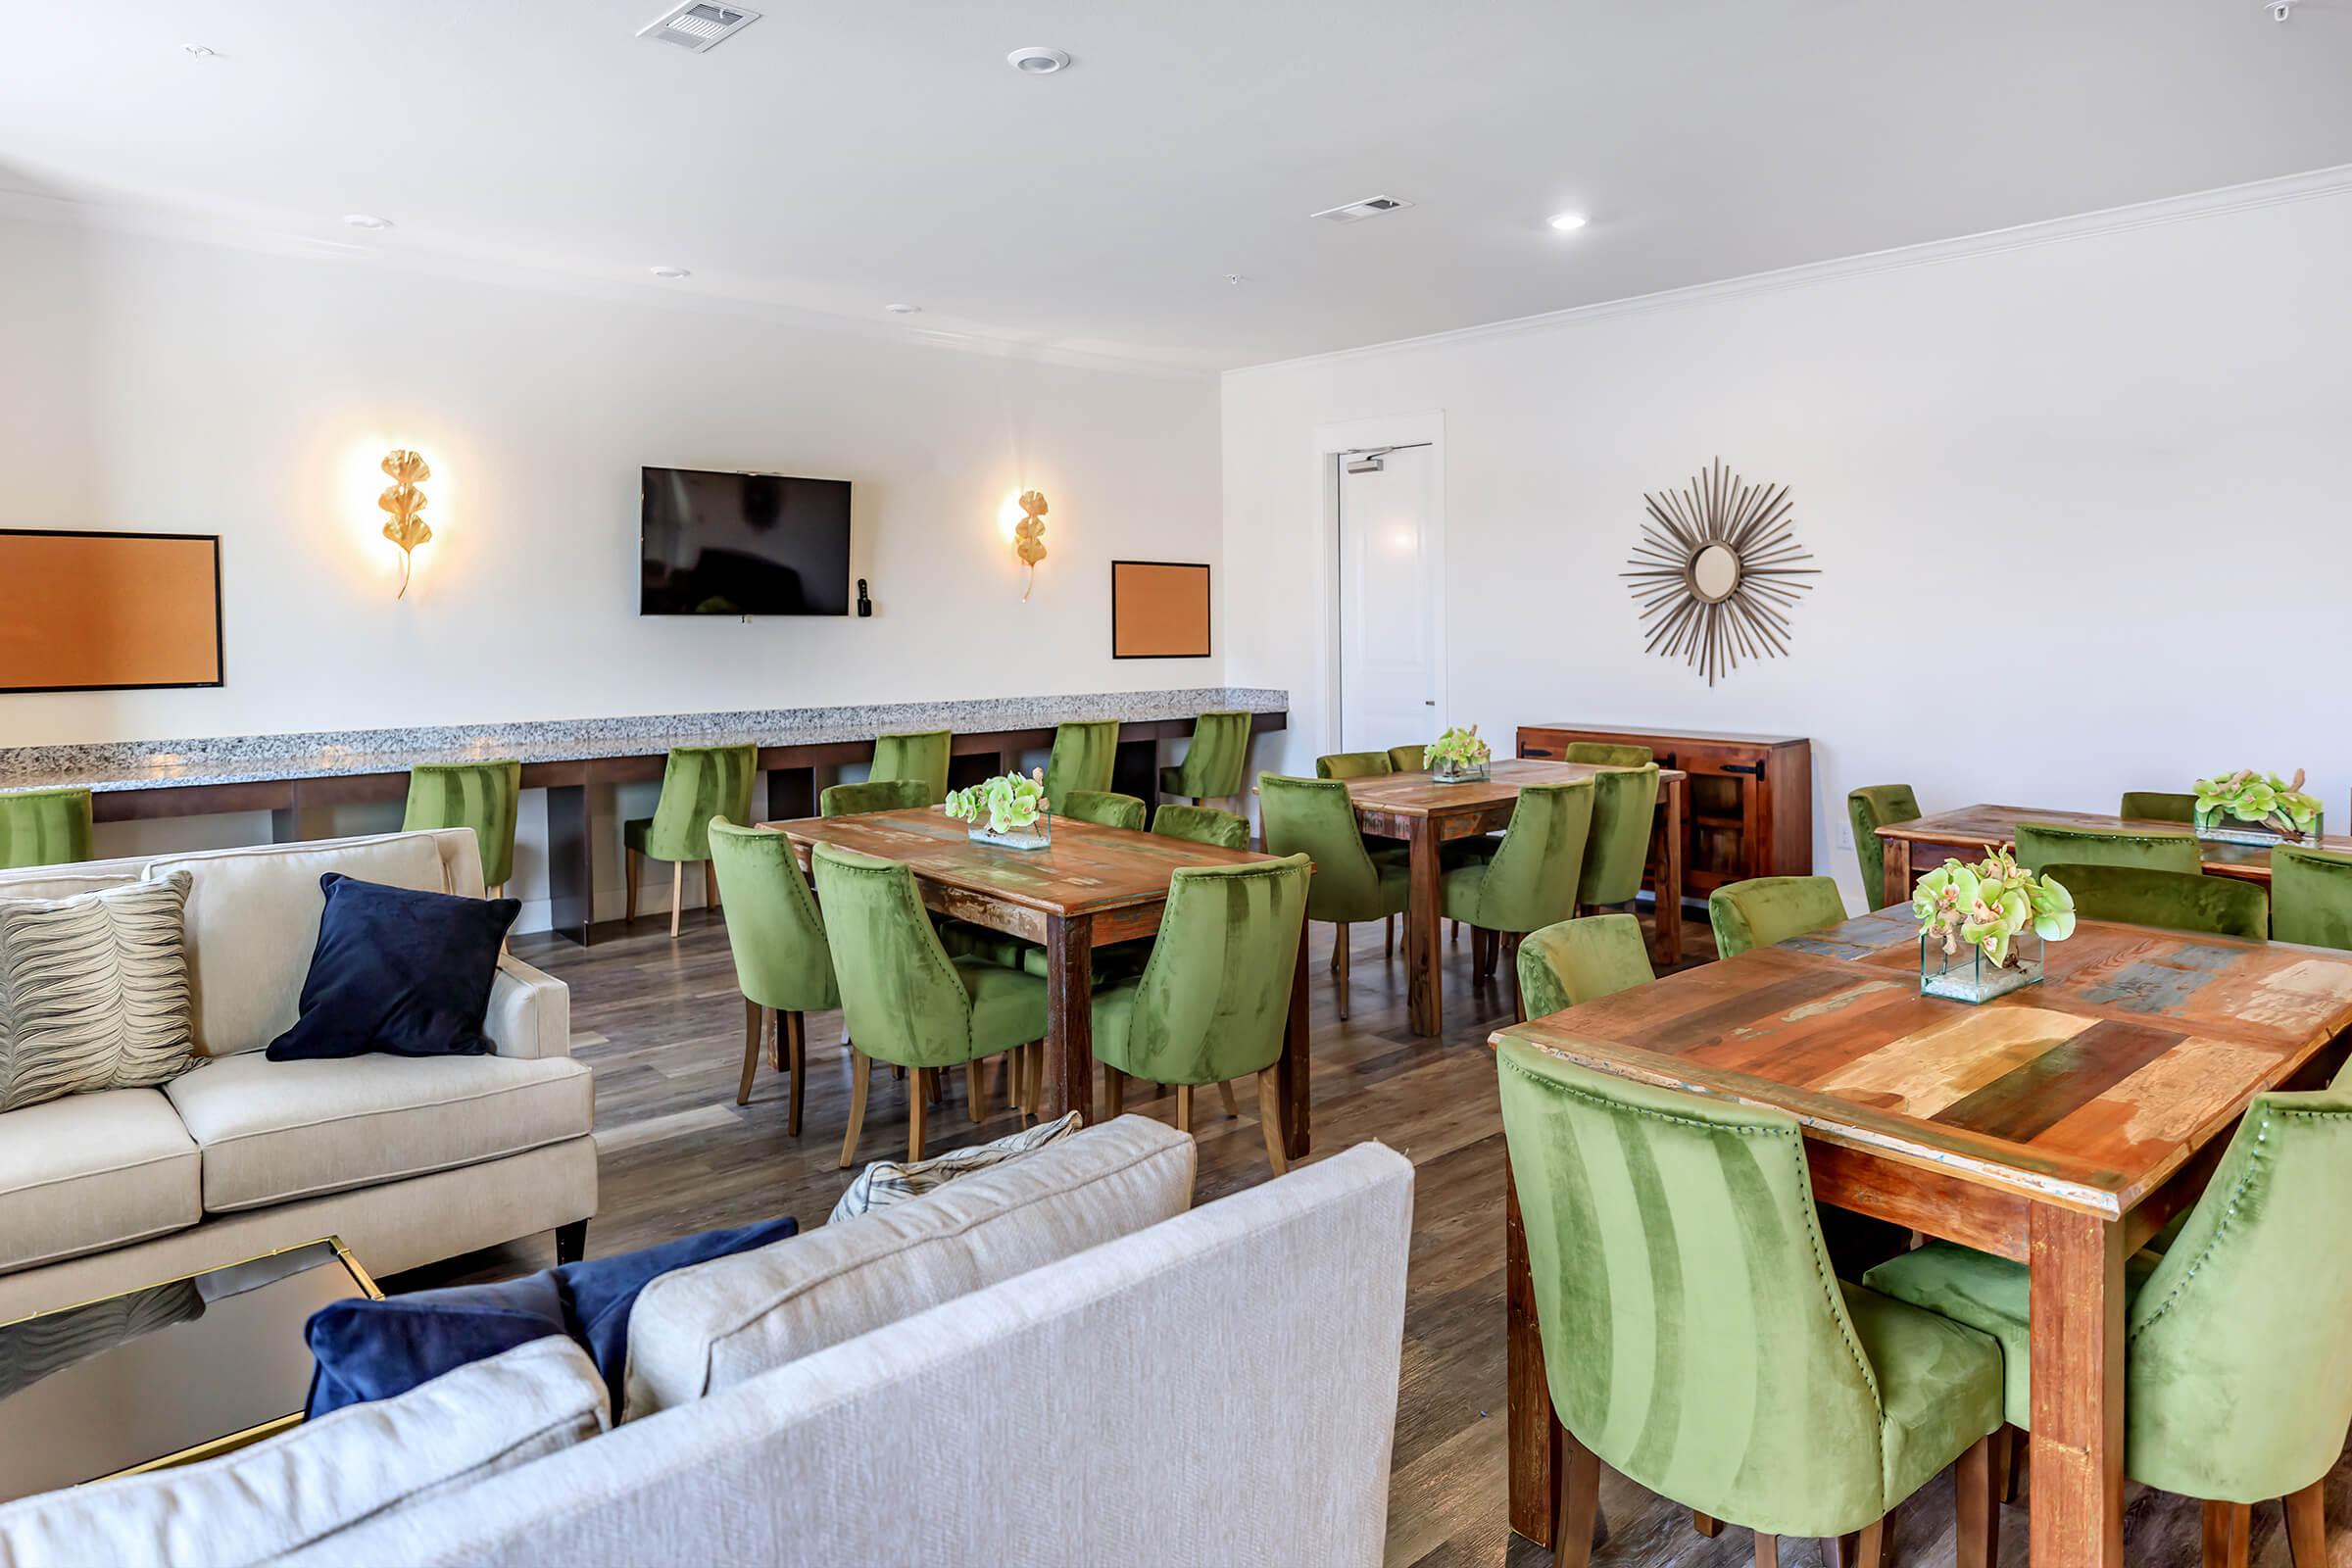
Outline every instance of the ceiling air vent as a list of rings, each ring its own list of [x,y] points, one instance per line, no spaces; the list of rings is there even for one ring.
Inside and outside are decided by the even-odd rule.
[[[760,18],[759,13],[732,6],[710,3],[706,0],[687,0],[638,31],[637,36],[670,43],[697,52],[706,52]]]
[[[1324,210],[1310,215],[1314,218],[1341,223],[1357,222],[1389,213],[1410,207],[1413,203],[1383,195]]]

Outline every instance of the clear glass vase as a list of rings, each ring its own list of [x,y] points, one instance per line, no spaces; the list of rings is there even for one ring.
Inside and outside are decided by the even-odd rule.
[[[1001,833],[990,829],[985,815],[968,824],[967,836],[971,842],[991,844],[1017,850],[1036,850],[1048,847],[1051,841],[1051,813],[1041,813],[1035,822],[1024,827],[1010,828]]]
[[[1446,783],[1483,782],[1491,779],[1489,762],[1482,760],[1477,762],[1456,764],[1442,762],[1432,770],[1433,782]]]
[[[2310,831],[2281,830],[2265,822],[2248,822],[2236,818],[2225,808],[2199,807],[2193,811],[2192,826],[2196,838],[2210,841],[2273,847],[2279,844],[2319,846],[2324,830],[2324,811],[2316,813]]]
[[[1957,951],[1947,955],[1939,938],[1924,932],[1920,939],[1920,987],[1922,994],[1973,1004],[1985,1002],[2043,980],[2044,944],[2041,938],[2029,929],[2012,939],[2006,963],[1995,966],[1980,945],[1960,945]]]

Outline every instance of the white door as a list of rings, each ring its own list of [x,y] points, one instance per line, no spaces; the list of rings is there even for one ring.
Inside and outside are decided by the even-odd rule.
[[[1396,447],[1374,455],[1339,457],[1339,605],[1342,751],[1368,751],[1434,741],[1440,729],[1439,592],[1437,466],[1431,446]]]

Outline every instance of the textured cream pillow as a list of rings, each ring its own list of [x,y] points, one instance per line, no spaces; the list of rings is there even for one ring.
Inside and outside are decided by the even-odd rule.
[[[1054,1121],[1028,1127],[1001,1139],[917,1161],[877,1161],[865,1167],[837,1202],[827,1221],[836,1224],[923,1196],[951,1181],[994,1167],[1056,1142],[1079,1130],[1083,1123],[1081,1112],[1071,1111]]]
[[[0,899],[0,1112],[84,1091],[159,1085],[191,1065],[191,1010],[182,924],[190,877],[184,870],[164,878],[50,900]]]

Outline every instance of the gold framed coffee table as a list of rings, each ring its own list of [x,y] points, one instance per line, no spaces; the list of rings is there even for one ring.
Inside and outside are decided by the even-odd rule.
[[[329,1237],[111,1297],[0,1324],[0,1501],[101,1479],[208,1458],[285,1430],[301,1421],[314,1366],[302,1331],[311,1314],[333,1301],[383,1295],[339,1238]]]

